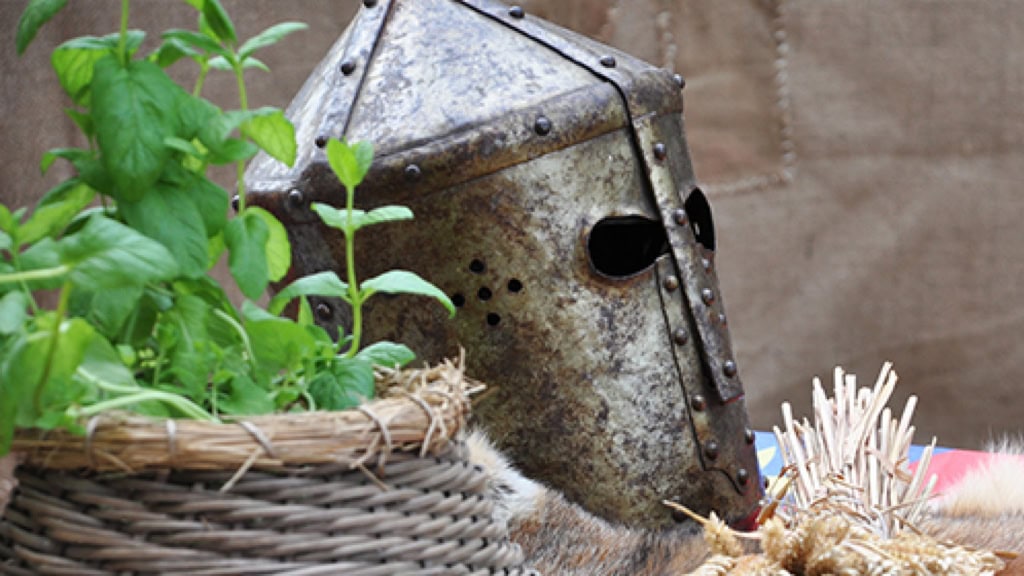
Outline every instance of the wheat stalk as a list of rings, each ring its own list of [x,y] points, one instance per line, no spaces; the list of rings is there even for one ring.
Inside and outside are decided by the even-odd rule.
[[[912,528],[925,512],[924,504],[931,496],[937,477],[926,475],[935,445],[935,438],[924,450],[916,470],[909,470],[909,452],[915,429],[910,423],[916,407],[916,397],[909,398],[898,420],[887,406],[898,378],[890,363],[885,363],[873,388],[858,388],[856,378],[837,367],[834,372],[834,395],[828,398],[819,379],[814,378],[812,394],[813,422],[794,419],[789,403],[782,404],[783,428],[773,428],[784,463],[783,471],[770,487],[759,520],[761,526],[757,534],[737,534],[720,522],[701,519],[713,559],[692,575],[745,574],[801,574],[992,575],[1004,565],[994,553],[938,542]],[[731,546],[739,537],[759,541],[763,554],[729,560]]]
[[[793,505],[779,508],[784,518],[790,520],[795,510],[808,510],[825,501],[839,503],[846,514],[857,519],[859,525],[884,538],[890,538],[919,519],[924,510],[922,503],[929,499],[935,479],[925,479],[935,442],[926,447],[916,470],[909,471],[909,451],[915,428],[910,424],[918,400],[913,395],[909,398],[899,419],[895,421],[887,404],[895,387],[897,376],[890,363],[885,363],[873,388],[857,388],[855,377],[836,367],[834,374],[834,396],[828,399],[819,378],[814,379],[812,392],[814,424],[794,420],[789,403],[782,404],[783,429],[773,428],[785,464],[785,472],[768,491],[776,498],[781,498],[781,486],[790,486]]]

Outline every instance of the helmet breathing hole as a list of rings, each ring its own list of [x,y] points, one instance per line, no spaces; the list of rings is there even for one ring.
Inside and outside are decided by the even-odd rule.
[[[523,284],[519,279],[513,278],[508,281],[507,285],[508,291],[512,293],[516,293],[520,292],[523,288]]]
[[[452,303],[455,307],[460,308],[465,305],[465,296],[460,293],[456,293],[451,296]]]
[[[490,300],[492,296],[492,292],[489,288],[485,286],[480,288],[477,293],[478,297],[481,301],[485,301]]]
[[[696,240],[707,249],[713,251],[715,250],[715,234],[711,209],[710,205],[705,195],[699,188],[695,188],[689,195],[684,204],[685,210]]]
[[[486,266],[482,260],[475,259],[471,261],[469,267],[470,271],[477,274],[482,273],[486,270]]]
[[[486,316],[486,321],[488,325],[493,326],[497,326],[501,321],[501,316],[495,313],[488,313]]]
[[[594,269],[601,274],[615,278],[623,278],[637,274],[652,266],[661,255],[668,253],[669,246],[664,228],[660,222],[640,216],[607,217],[597,222],[591,231],[587,242],[588,256]]]

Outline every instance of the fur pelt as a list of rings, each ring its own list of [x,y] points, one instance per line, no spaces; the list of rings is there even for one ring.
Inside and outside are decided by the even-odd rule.
[[[950,490],[936,498],[932,514],[921,528],[937,538],[975,547],[999,551],[1009,551],[1024,554],[1024,445],[1019,441],[1003,441],[988,447],[991,455],[985,464],[967,472]]]
[[[521,475],[481,432],[475,432],[469,437],[470,459],[490,472],[493,490],[499,495],[501,511],[508,523],[511,539],[522,547],[529,566],[546,575],[612,575],[663,576],[685,574],[700,565],[709,554],[702,534],[691,529],[665,532],[654,532],[613,525],[586,512],[555,491]],[[1024,553],[1024,465],[1021,458],[994,458],[992,465],[969,474],[937,503],[922,529],[939,539],[1000,552]],[[1000,454],[1022,454],[1020,448],[1002,446]]]

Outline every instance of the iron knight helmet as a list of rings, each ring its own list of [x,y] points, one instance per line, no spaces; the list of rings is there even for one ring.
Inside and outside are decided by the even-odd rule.
[[[453,321],[438,307],[411,301],[370,300],[365,310],[367,342],[386,337],[408,344],[425,360],[436,361],[465,347],[470,372],[495,389],[474,408],[481,423],[527,474],[552,485],[589,510],[611,520],[639,526],[666,527],[675,522],[661,501],[675,499],[704,514],[712,510],[736,524],[755,512],[762,490],[737,367],[733,358],[713,261],[715,238],[709,205],[695,183],[684,135],[680,77],[492,0],[368,0],[288,108],[300,144],[294,170],[263,157],[254,162],[246,176],[251,201],[272,210],[289,229],[296,275],[344,267],[344,238],[321,226],[308,204],[315,201],[343,206],[345,194],[328,167],[322,148],[330,137],[371,141],[377,157],[355,200],[362,209],[397,203],[412,208],[416,220],[369,229],[356,239],[357,269],[363,279],[393,268],[411,269],[445,290],[460,309]],[[332,329],[348,320],[339,301],[313,301],[321,324]]]

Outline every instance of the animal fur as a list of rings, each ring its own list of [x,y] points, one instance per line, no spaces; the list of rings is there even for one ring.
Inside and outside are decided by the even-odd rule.
[[[469,437],[470,459],[488,470],[512,539],[523,548],[528,565],[546,576],[605,575],[667,576],[685,574],[693,570],[707,558],[708,550],[702,534],[691,529],[665,532],[654,532],[613,525],[588,513],[565,499],[559,493],[521,475],[482,433],[476,432]],[[935,537],[955,543],[998,551],[1024,554],[1024,460],[1017,458],[993,458],[993,465],[968,475],[938,502],[922,529]],[[1024,450],[1004,447],[1000,453],[1021,455]]]
[[[975,547],[999,551],[1009,551],[1024,554],[1024,443],[1005,441],[987,449],[992,454],[987,464],[970,471],[951,489],[937,500],[932,514],[921,528],[937,538]]]

